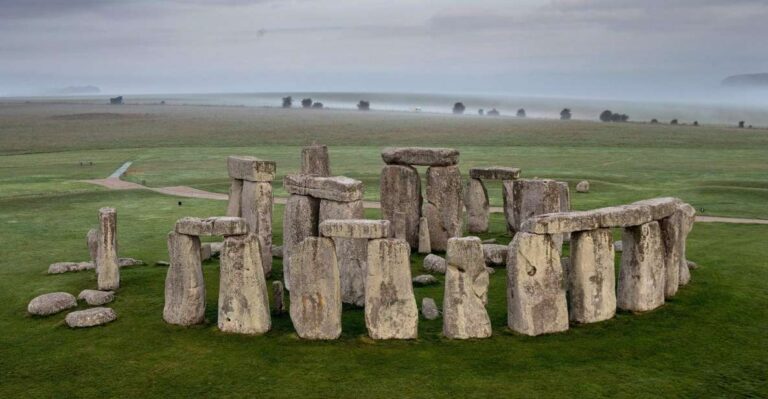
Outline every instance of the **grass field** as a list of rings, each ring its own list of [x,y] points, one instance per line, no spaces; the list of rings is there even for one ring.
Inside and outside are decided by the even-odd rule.
[[[710,215],[768,218],[768,131],[612,124],[376,113],[312,112],[210,107],[105,107],[64,104],[0,104],[0,317],[0,397],[185,397],[194,396],[271,397],[596,397],[768,397],[768,225],[697,224],[689,240],[689,258],[703,265],[693,273],[693,282],[659,310],[641,316],[622,313],[608,322],[571,328],[567,333],[531,338],[514,334],[505,329],[505,270],[492,274],[488,308],[495,331],[491,339],[461,342],[440,338],[441,322],[420,320],[420,339],[412,342],[374,342],[367,338],[361,309],[345,309],[342,339],[332,342],[303,342],[295,336],[288,315],[274,317],[274,329],[262,338],[222,334],[215,328],[219,262],[210,260],[204,266],[208,294],[207,325],[186,329],[167,325],[161,320],[165,268],[150,264],[167,258],[165,235],[178,217],[222,214],[224,202],[184,199],[181,208],[176,198],[145,191],[111,191],[76,180],[106,177],[124,161],[135,161],[126,179],[154,186],[186,185],[224,193],[227,183],[224,159],[229,154],[250,154],[276,160],[281,175],[297,169],[299,147],[314,140],[330,145],[334,173],[359,178],[366,182],[368,199],[376,198],[382,145],[453,145],[462,151],[461,167],[496,164],[521,167],[525,176],[554,177],[574,182],[584,178],[592,180],[593,193],[573,196],[574,208],[585,209],[659,195],[678,195]],[[49,276],[44,272],[52,261],[86,260],[85,232],[96,223],[98,207],[116,206],[121,255],[143,259],[151,265],[122,270],[122,285],[113,305],[120,319],[105,327],[72,331],[63,324],[64,313],[44,318],[30,317],[25,304],[36,295],[59,290],[76,294],[82,289],[95,287],[95,276],[88,272]],[[429,296],[442,303],[442,287],[415,287],[417,300]],[[506,244],[501,215],[493,215],[491,236]],[[282,207],[275,207],[275,242],[281,242]],[[413,255],[413,273],[422,273],[420,256]],[[276,258],[274,278],[280,278],[281,262]],[[491,195],[500,204],[499,188],[494,186]],[[94,166],[79,166],[82,160],[94,162]]]

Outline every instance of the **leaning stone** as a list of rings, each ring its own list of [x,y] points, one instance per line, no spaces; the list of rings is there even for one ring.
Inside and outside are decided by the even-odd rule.
[[[264,268],[265,276],[270,276],[272,268],[272,256],[271,252],[272,240],[273,191],[271,182],[264,183],[248,182],[244,182],[242,194],[242,216],[248,226],[248,230],[258,237],[260,244],[262,261],[261,263]]]
[[[499,244],[483,244],[482,247],[485,262],[487,265],[498,266],[505,266],[507,263],[508,246]]]
[[[597,214],[599,222],[599,227],[604,228],[627,227],[642,225],[653,220],[650,207],[642,205],[623,205],[619,206],[595,209],[591,211]]]
[[[482,181],[475,178],[468,179],[465,197],[465,203],[467,211],[467,228],[469,233],[482,233],[488,231],[489,209],[489,203],[487,191]]]
[[[471,179],[494,180],[510,180],[519,179],[521,169],[517,168],[495,166],[489,167],[475,167],[470,169],[469,173]]]
[[[462,238],[452,238],[448,241],[446,278],[443,305],[443,333],[446,337],[454,339],[483,338],[490,337],[492,332],[490,319],[486,309],[489,275],[485,268],[485,263],[480,239],[476,237],[466,237]]]
[[[594,323],[612,318],[615,314],[616,307],[614,254],[611,229],[605,229],[577,232],[572,235],[570,247],[570,260],[567,268],[569,315],[570,321],[578,323]]]
[[[568,314],[563,272],[560,257],[560,248],[551,235],[538,235],[523,232],[516,234],[509,246],[507,269],[508,275],[507,289],[508,327],[517,332],[532,336],[568,330]]]
[[[686,285],[691,281],[691,276],[688,266],[687,268],[686,256],[687,238],[693,227],[695,222],[696,210],[689,204],[685,203],[679,205],[679,208],[682,213],[682,224],[680,240],[682,245],[679,278],[680,285]]]
[[[457,166],[447,166],[445,167],[430,167],[427,171],[427,185],[426,194],[427,204],[423,208],[429,224],[431,250],[445,251],[447,247],[447,242],[449,238],[462,236],[463,208],[464,208],[462,191],[461,174]]]
[[[416,339],[418,334],[418,311],[413,291],[410,268],[410,247],[406,241],[391,239],[378,239],[368,242],[368,269],[366,277],[365,308],[365,320],[369,336],[374,339]]]
[[[620,309],[635,312],[643,312],[655,309],[664,304],[665,279],[663,252],[659,223],[654,221],[638,226],[634,226],[625,228],[622,235],[623,247],[617,297],[617,305]]]
[[[437,255],[429,254],[424,259],[423,263],[423,267],[426,271],[430,272],[435,273],[445,274],[446,270],[447,264],[445,259]]]
[[[120,276],[117,253],[117,216],[114,208],[101,208],[99,211],[99,228],[96,266],[97,276],[97,284],[99,290],[114,290],[119,288],[120,284]]]
[[[421,217],[419,222],[418,237],[418,254],[427,254],[431,253],[431,247],[429,230],[428,221],[426,217]]]
[[[45,316],[54,314],[77,306],[77,299],[72,295],[65,292],[57,292],[40,295],[31,300],[28,305],[27,309],[30,314],[34,315]]]
[[[243,186],[243,180],[237,179],[232,178],[230,185],[228,199],[228,205],[226,215],[233,217],[241,217],[241,201]]]
[[[268,161],[249,156],[228,156],[228,171],[231,178],[249,181],[260,182],[270,182],[274,180],[276,169],[276,163],[273,161]]]
[[[58,262],[50,265],[48,269],[48,274],[59,274],[69,272],[73,272],[87,270],[91,270],[95,269],[95,265],[91,262]]]
[[[84,310],[72,312],[66,315],[65,320],[66,324],[71,328],[84,328],[107,324],[117,319],[117,315],[113,309],[104,307],[97,307]]]
[[[262,334],[270,330],[271,324],[269,301],[264,272],[264,268],[261,264],[261,253],[257,236],[252,233],[247,235],[235,236],[230,236],[225,239],[220,258],[220,279],[218,309],[218,327],[221,331],[245,334]]]
[[[283,182],[283,187],[289,194],[308,195],[317,198],[345,202],[361,200],[363,197],[363,184],[361,181],[342,176],[330,177],[325,177],[306,175],[286,175]]]
[[[633,205],[649,206],[652,219],[657,221],[670,216],[678,209],[678,207],[682,202],[679,198],[669,197],[661,197],[634,202]]]
[[[346,238],[373,239],[389,237],[390,231],[390,222],[386,220],[352,219],[328,219],[319,224],[319,231],[322,236],[336,238]]]
[[[273,257],[278,258],[283,258],[283,246],[281,245],[272,245],[272,253]]]
[[[145,263],[141,260],[136,259],[132,258],[119,258],[118,261],[118,266],[121,268],[125,267],[138,266],[144,265]]]
[[[319,339],[328,340],[337,339],[341,333],[341,318],[342,306],[340,281],[334,242],[328,238],[310,237],[302,241],[291,254],[290,295],[290,316],[298,336],[305,339]]]
[[[286,309],[285,296],[285,290],[282,281],[277,280],[272,282],[273,294],[273,312],[279,315],[285,313]]]
[[[285,288],[291,290],[290,280],[291,264],[291,256],[294,250],[305,238],[318,235],[319,200],[308,196],[296,195],[290,195],[287,201],[284,209],[283,228],[283,272]]]
[[[313,145],[302,148],[301,159],[301,174],[320,176],[331,176],[330,163],[327,145]]]
[[[683,246],[681,240],[684,214],[676,207],[672,215],[658,221],[660,229],[663,254],[665,275],[664,279],[665,291],[665,299],[673,297],[677,292],[680,285],[680,266],[683,261],[682,256]]]
[[[205,306],[205,285],[203,277],[200,255],[200,237],[171,232],[168,236],[168,247],[170,262],[165,283],[165,303],[163,313],[163,318],[167,323],[185,326],[197,324],[204,322]]]
[[[98,254],[98,241],[99,243],[98,230],[96,229],[90,229],[88,232],[86,237],[87,241],[87,245],[89,252],[90,257],[90,261],[95,264]]]
[[[503,185],[504,193],[504,201],[505,214],[508,225],[508,231],[512,233],[520,231],[523,224],[530,217],[543,214],[559,212],[561,209],[561,198],[562,186],[553,180],[545,179],[540,180],[534,179],[521,179],[512,181],[505,181]]]
[[[113,291],[103,291],[86,289],[80,292],[78,296],[78,300],[84,300],[89,305],[93,306],[97,306],[105,304],[113,301],[115,297]]]
[[[414,285],[423,286],[431,285],[436,284],[439,282],[434,276],[427,274],[423,274],[425,275],[419,275],[413,278],[412,281]]]
[[[424,318],[428,320],[433,320],[437,319],[440,315],[439,309],[438,309],[434,299],[426,297],[422,299],[422,309],[421,311]]]
[[[576,186],[576,189],[577,193],[588,193],[590,189],[590,185],[589,181],[585,180],[581,180],[583,181],[578,182]]]
[[[365,273],[367,261],[367,239],[349,238],[338,238],[333,239],[336,249],[336,254],[339,270],[341,284],[342,302],[362,306],[365,302]],[[321,200],[319,214],[321,225],[327,220],[361,219],[365,216],[362,201],[346,202],[341,202],[326,200]]]
[[[593,230],[599,228],[599,217],[598,213],[590,211],[576,211],[574,212],[562,212],[543,214],[530,217],[526,221],[522,223],[520,230],[524,232],[539,234],[554,234],[569,233],[581,231]]]
[[[383,148],[381,155],[383,160],[387,164],[412,165],[431,166],[444,166],[457,165],[459,158],[459,151],[454,149],[446,148],[401,147],[397,148],[393,147]]]
[[[388,165],[382,168],[380,180],[380,193],[382,218],[392,222],[396,221],[396,212],[402,212],[405,216],[406,239],[413,249],[417,247],[420,233],[419,225],[423,200],[421,192],[421,183],[419,175],[416,169],[410,166],[394,165]]]

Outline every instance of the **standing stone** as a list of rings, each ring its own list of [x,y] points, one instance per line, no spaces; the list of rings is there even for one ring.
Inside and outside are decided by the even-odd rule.
[[[530,217],[542,214],[559,212],[562,206],[561,199],[563,188],[559,183],[553,180],[545,179],[540,180],[534,179],[520,179],[504,183],[505,216],[507,216],[508,230],[511,233],[519,232],[524,221]],[[512,190],[509,193],[510,185]]]
[[[97,282],[99,290],[115,290],[119,288],[120,284],[120,277],[117,253],[117,233],[116,229],[117,217],[116,212],[114,208],[101,208],[99,211],[99,236],[96,265],[97,269]]]
[[[231,178],[231,182],[229,190],[228,205],[226,215],[233,217],[242,217],[241,208],[241,202],[243,186],[243,180]]]
[[[273,292],[274,313],[278,315],[285,313],[285,293],[284,286],[282,281],[277,280],[272,282]]]
[[[663,305],[664,301],[665,284],[664,279],[665,275],[663,253],[659,223],[654,221],[641,225],[624,228],[622,237],[623,247],[617,299],[617,304],[620,309],[636,312],[650,311]]]
[[[486,309],[489,274],[486,270],[481,241],[478,237],[466,237],[464,238],[452,238],[448,241],[446,278],[443,305],[443,333],[446,337],[455,339],[484,338],[491,336],[492,330],[489,316]]]
[[[378,239],[368,242],[368,267],[366,283],[365,304],[365,320],[369,335],[372,339],[416,339],[418,334],[418,310],[413,291],[410,268],[410,247],[406,241],[391,239]]]
[[[86,239],[87,237],[87,244],[89,252],[90,257],[90,261],[95,265],[98,255],[98,247],[99,243],[98,230],[96,229],[90,229],[87,234]]]
[[[681,240],[683,224],[683,216],[682,211],[677,210],[670,216],[659,220],[659,222],[663,252],[665,279],[665,288],[664,293],[665,299],[673,297],[678,291],[680,284],[680,265],[682,261],[682,253],[683,249]]]
[[[431,253],[431,247],[428,221],[426,217],[421,217],[419,222],[418,241],[418,254],[427,254]]]
[[[396,211],[394,213],[394,218],[392,236],[394,238],[407,241],[407,234],[406,215],[404,212]]]
[[[434,300],[434,299],[426,297],[422,299],[422,314],[426,320],[434,320],[438,318],[440,314],[439,310]]]
[[[616,305],[614,252],[611,229],[606,228],[594,230],[571,233],[570,258],[566,275],[568,280],[569,317],[571,321],[578,323],[592,323],[610,319],[615,315]]]
[[[509,234],[514,235],[515,231],[513,226],[515,225],[513,208],[514,208],[514,186],[515,180],[506,180],[502,182],[502,189],[503,211],[506,224],[506,229]]]
[[[333,241],[336,248],[336,254],[341,282],[342,302],[362,307],[365,303],[365,274],[367,262],[367,246],[368,240],[364,238],[346,238],[334,237]],[[341,202],[326,200],[320,200],[319,221],[346,219],[362,219],[364,215],[363,201]]]
[[[463,206],[461,176],[458,166],[432,166],[427,169],[427,185],[426,194],[427,204],[423,207],[428,221],[430,234],[430,243],[433,250],[446,251],[448,238],[462,236]]]
[[[305,239],[305,238],[318,235],[319,200],[308,196],[298,195],[290,195],[286,203],[284,211],[283,228],[283,271],[285,288],[291,290],[290,280],[291,266],[291,256],[295,247]]]
[[[577,182],[576,189],[577,193],[588,193],[590,189],[590,185],[589,181],[585,180],[583,180],[578,183]]]
[[[200,237],[180,234],[172,231],[168,236],[168,247],[170,262],[165,283],[165,303],[163,313],[163,318],[167,323],[185,326],[197,324],[204,322],[205,304],[205,287],[200,256]]]
[[[552,235],[539,235],[521,232],[516,234],[509,246],[507,269],[508,277],[507,287],[508,327],[517,332],[531,336],[568,330],[568,314],[564,279],[560,256],[560,249]]]
[[[381,174],[380,187],[382,219],[389,220],[394,225],[396,218],[395,212],[403,212],[405,216],[406,239],[412,248],[417,248],[419,241],[419,225],[423,198],[422,198],[420,177],[416,169],[410,166],[394,165],[388,165],[383,167]]]
[[[679,276],[679,285],[687,285],[691,279],[690,271],[687,265],[686,249],[687,245],[687,238],[694,225],[696,211],[690,204],[680,204],[679,209],[682,213],[682,223],[680,239],[681,247],[681,258]]]
[[[331,176],[330,163],[327,145],[319,145],[313,144],[313,145],[302,148],[301,161],[301,174],[320,176]]]
[[[341,291],[338,266],[334,243],[330,238],[310,237],[300,243],[291,254],[291,261],[292,269],[290,277],[290,316],[298,336],[305,339],[331,340],[339,337],[341,333],[341,314],[342,310]]]
[[[261,263],[264,269],[265,276],[270,276],[272,268],[272,223],[273,201],[273,192],[271,182],[258,182],[244,181],[242,192],[242,204],[241,213],[249,228],[249,231],[257,236],[261,250]]]
[[[229,236],[225,238],[220,257],[220,279],[218,309],[218,327],[221,331],[245,334],[263,334],[271,328],[269,301],[259,245],[259,241],[255,234],[251,233],[247,235]]]
[[[559,212],[568,212],[571,210],[570,197],[570,192],[569,187],[567,182],[557,182],[559,190]]]
[[[481,180],[477,179],[469,179],[467,185],[467,189],[465,198],[465,202],[467,210],[467,227],[469,233],[482,233],[488,231],[489,213],[489,201],[486,188]]]

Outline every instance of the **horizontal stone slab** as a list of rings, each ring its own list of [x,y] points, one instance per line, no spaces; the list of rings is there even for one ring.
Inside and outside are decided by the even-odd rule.
[[[635,226],[647,223],[653,220],[650,207],[642,205],[623,205],[597,209],[590,211],[597,214],[599,223],[599,227],[607,228],[616,227],[624,227]]]
[[[349,202],[361,200],[363,196],[363,184],[361,181],[342,176],[328,177],[305,175],[286,175],[283,182],[284,189],[291,194],[306,195],[316,198],[325,199],[342,202]]]
[[[649,206],[653,220],[659,220],[671,216],[676,210],[679,205],[684,202],[678,198],[672,197],[662,197],[658,198],[654,198],[635,202],[631,205],[640,205]]]
[[[490,167],[479,167],[471,168],[469,172],[471,178],[485,180],[513,180],[519,178],[521,170],[522,169],[509,167],[492,166]]]
[[[243,218],[235,217],[216,217],[204,218],[186,217],[178,220],[175,227],[175,231],[180,234],[195,236],[213,236],[242,235],[248,233],[248,226]]]
[[[259,182],[266,182],[273,181],[276,173],[276,163],[273,161],[268,161],[249,156],[228,156],[228,172],[230,177],[236,179]]]
[[[459,150],[448,148],[405,147],[388,147],[383,149],[381,154],[384,162],[388,164],[410,165],[433,166],[444,166],[457,165],[459,158]]]
[[[376,239],[389,237],[390,233],[390,221],[386,220],[352,219],[330,219],[322,222],[319,226],[319,231],[321,235],[326,237],[347,238],[357,238]]]
[[[593,211],[575,212],[562,212],[543,214],[530,217],[521,225],[521,231],[537,234],[551,234],[572,233],[572,232],[593,230],[600,227],[599,213]]]

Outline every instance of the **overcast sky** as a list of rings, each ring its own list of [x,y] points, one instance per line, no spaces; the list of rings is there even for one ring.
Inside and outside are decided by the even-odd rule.
[[[493,92],[524,95],[547,95],[629,97],[636,95],[696,95],[697,88],[715,86],[727,75],[768,71],[768,0],[344,0],[0,0],[0,95],[32,93],[74,85],[95,85],[109,93],[302,91],[344,91]]]

